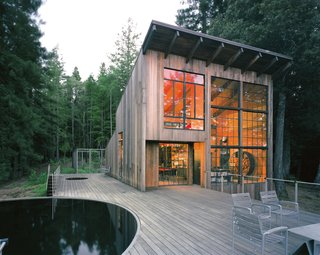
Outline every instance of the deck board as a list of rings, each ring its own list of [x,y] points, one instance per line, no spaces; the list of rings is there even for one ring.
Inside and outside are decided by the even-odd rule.
[[[113,203],[123,206],[131,210],[138,216],[140,223],[140,231],[136,240],[132,247],[128,250],[128,254],[135,255],[147,255],[182,254],[206,254],[210,255],[215,254],[232,254],[232,223],[231,218],[232,202],[231,195],[215,191],[202,188],[196,185],[182,186],[168,186],[145,192],[141,192],[115,179],[102,174],[93,174],[89,175],[81,175],[89,178],[85,180],[66,180],[69,175],[61,175],[55,195],[55,196],[92,199]],[[257,252],[249,245],[244,242],[239,240],[236,244],[235,254],[256,254]],[[301,212],[301,224],[307,224],[320,222],[320,216],[314,214]],[[289,234],[289,252],[292,253],[303,241]],[[272,247],[268,249],[266,254],[277,254],[279,251],[277,247]]]

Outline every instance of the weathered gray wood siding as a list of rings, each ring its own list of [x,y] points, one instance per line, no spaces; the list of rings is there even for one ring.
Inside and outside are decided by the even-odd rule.
[[[142,153],[145,149],[145,122],[143,114],[143,108],[145,107],[144,96],[145,95],[144,90],[145,83],[144,74],[144,56],[140,53],[133,70],[131,76],[118,107],[116,114],[116,129],[110,142],[107,147],[107,165],[111,165],[111,175],[132,186],[141,190],[144,190],[144,177],[145,169],[144,154]],[[119,146],[118,135],[121,131],[123,134],[123,153],[122,172],[119,167]]]

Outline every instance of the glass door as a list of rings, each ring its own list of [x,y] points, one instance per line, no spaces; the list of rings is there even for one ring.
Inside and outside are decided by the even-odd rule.
[[[159,150],[159,186],[164,185],[188,184],[188,144],[181,144],[161,143]]]

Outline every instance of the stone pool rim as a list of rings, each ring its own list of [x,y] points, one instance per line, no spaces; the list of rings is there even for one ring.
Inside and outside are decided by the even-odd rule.
[[[29,200],[54,199],[76,200],[83,200],[97,202],[108,204],[115,205],[124,209],[128,211],[132,214],[136,221],[137,225],[137,229],[135,235],[132,240],[129,246],[125,249],[121,255],[127,255],[130,250],[136,242],[137,239],[140,233],[141,227],[141,223],[139,218],[135,212],[129,208],[123,205],[117,204],[119,203],[110,202],[99,199],[88,198],[80,197],[73,197],[57,196],[49,197],[46,196],[42,197],[33,197],[13,198],[8,198],[0,199],[0,203],[3,202],[14,201]]]

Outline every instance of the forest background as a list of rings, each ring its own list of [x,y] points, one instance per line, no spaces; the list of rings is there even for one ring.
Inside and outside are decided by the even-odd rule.
[[[12,180],[29,175],[34,167],[70,156],[75,148],[105,148],[115,128],[115,112],[132,70],[138,51],[138,42],[140,35],[134,31],[134,23],[130,18],[119,34],[115,43],[116,49],[109,57],[111,65],[107,66],[102,62],[97,78],[90,76],[82,79],[76,66],[71,76],[66,76],[58,48],[49,52],[40,45],[41,33],[37,16],[37,11],[42,4],[42,0],[2,0],[0,4],[0,111],[1,115],[0,130],[0,181]],[[287,71],[285,77],[274,81],[274,161],[274,175],[278,178],[294,178],[302,180],[320,182],[320,54],[320,5],[318,0],[185,0],[183,9],[177,10],[177,24],[187,28],[292,56],[295,62]]]

